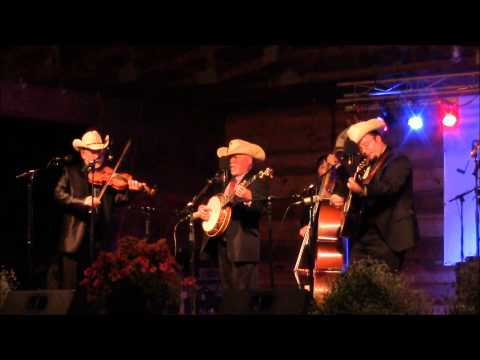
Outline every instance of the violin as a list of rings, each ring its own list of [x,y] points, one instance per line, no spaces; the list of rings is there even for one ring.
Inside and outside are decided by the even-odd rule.
[[[90,183],[95,185],[102,186],[108,183],[108,185],[117,190],[122,191],[128,189],[128,181],[133,179],[132,175],[125,173],[115,173],[111,167],[105,166],[88,173],[88,179]],[[145,183],[140,183],[141,187],[141,190],[151,196],[155,195],[156,191],[156,188],[151,188]]]

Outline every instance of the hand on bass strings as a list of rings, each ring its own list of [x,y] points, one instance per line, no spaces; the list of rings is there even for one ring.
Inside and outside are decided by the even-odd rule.
[[[342,197],[336,194],[332,194],[330,198],[330,202],[335,208],[339,209],[343,207],[345,203],[345,199]]]
[[[304,237],[307,231],[309,231],[309,225],[306,225],[302,227],[299,231],[299,235],[302,239]]]

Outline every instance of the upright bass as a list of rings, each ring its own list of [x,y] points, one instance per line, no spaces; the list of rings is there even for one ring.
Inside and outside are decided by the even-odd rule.
[[[314,244],[313,297],[317,302],[322,302],[325,296],[330,290],[334,281],[345,268],[346,262],[345,256],[346,252],[343,236],[343,231],[350,207],[352,195],[351,190],[349,193],[343,209],[338,209],[330,204],[330,198],[335,186],[335,177],[333,173],[335,169],[332,165],[324,176],[318,192],[320,199],[313,210],[314,222],[309,224],[310,228],[315,227],[316,240]],[[294,268],[294,272],[297,282],[301,287],[301,283],[299,275],[305,275],[309,276],[309,269],[300,268],[300,264],[306,246],[310,240],[310,231],[306,231],[299,254]],[[366,161],[362,161],[358,166],[353,177],[357,178],[367,164]],[[305,287],[309,290],[309,284]]]

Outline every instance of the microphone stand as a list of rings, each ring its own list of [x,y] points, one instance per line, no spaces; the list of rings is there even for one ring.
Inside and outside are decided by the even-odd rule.
[[[94,227],[95,215],[96,209],[93,208],[94,204],[95,190],[94,181],[92,181],[91,186],[91,192],[92,202],[91,207],[89,210],[90,218],[89,241],[89,247],[90,263],[93,263],[94,259],[95,248],[94,243],[95,231]],[[96,162],[94,159],[90,164],[89,166],[90,170],[94,173],[96,168]]]
[[[463,214],[464,196],[476,190],[476,188],[474,188],[470,190],[460,194],[449,200],[449,202],[454,202],[452,201],[459,200],[460,202],[460,211],[461,231],[460,237],[461,249],[461,261],[465,260],[464,259],[464,227]],[[478,251],[478,246],[477,248],[477,253]]]
[[[307,282],[309,287],[309,293],[308,291],[310,301],[313,305],[314,301],[314,273],[313,275],[314,269],[314,256],[315,250],[316,234],[314,224],[314,212],[315,204],[312,202],[309,206],[309,236],[307,246],[308,249],[307,254],[308,276]]]
[[[190,276],[195,277],[196,273],[195,260],[195,248],[196,246],[195,231],[193,219],[194,206],[198,199],[204,195],[210,186],[214,183],[214,179],[210,178],[201,190],[192,199],[179,214],[188,214],[177,222],[177,225],[185,220],[189,220],[189,236],[188,236],[190,251],[190,257],[189,262],[190,268],[189,270]],[[196,297],[194,292],[191,301],[191,314],[194,315],[196,314]],[[177,245],[175,242],[175,247],[174,252],[176,258],[177,255]]]
[[[274,283],[273,254],[273,249],[272,228],[272,196],[268,196],[267,198],[266,209],[267,215],[268,229],[269,259],[270,281],[270,286],[273,291],[274,287]]]
[[[475,169],[473,174],[475,177],[475,214],[476,236],[476,256],[479,257],[480,255],[480,232],[479,228],[480,218],[479,210],[480,204],[480,184],[479,180],[480,164],[480,157],[477,151],[475,159]]]
[[[148,206],[144,207],[142,207],[143,212],[145,216],[145,221],[144,225],[145,229],[145,233],[144,237],[147,242],[151,242],[151,216],[152,212],[156,211],[156,208]]]
[[[314,200],[314,195],[304,198],[310,198],[309,213],[309,223],[311,225],[309,230],[310,234],[308,242],[306,246],[308,250],[307,253],[307,264],[309,273],[307,282],[311,289],[309,293],[313,301],[313,283],[314,279],[313,275],[314,265],[314,258],[315,242],[310,239],[314,239],[315,231],[313,224],[314,220],[314,211],[316,203]],[[273,255],[272,223],[272,200],[289,200],[301,198],[303,197],[296,195],[283,197],[275,196],[269,196],[264,199],[258,199],[267,201],[267,216],[269,232],[269,238],[268,238],[270,258],[269,257],[270,277],[270,283],[273,290],[274,286]],[[302,201],[298,201],[291,203],[299,205]]]
[[[267,222],[268,224],[268,234],[269,268],[269,272],[270,270],[269,276],[271,290],[275,288],[274,280],[274,273],[273,256],[273,252],[272,219],[272,200],[291,200],[293,196],[282,197],[271,195],[259,200],[266,201]]]
[[[34,211],[33,188],[34,179],[36,174],[55,165],[58,165],[59,163],[54,163],[53,160],[50,160],[45,168],[33,169],[24,172],[16,176],[17,181],[18,179],[27,178],[27,232],[26,236],[27,264],[27,284],[26,288],[30,288],[33,284],[33,256],[34,234],[33,228],[34,226]]]
[[[27,258],[27,288],[30,288],[33,284],[33,260],[32,253],[34,237],[33,231],[34,219],[33,187],[34,178],[36,173],[43,169],[33,169],[25,172],[16,176],[16,179],[27,178],[27,232],[26,236]]]

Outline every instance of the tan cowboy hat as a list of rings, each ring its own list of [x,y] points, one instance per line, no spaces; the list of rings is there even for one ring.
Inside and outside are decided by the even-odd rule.
[[[345,146],[345,142],[347,139],[347,134],[348,128],[346,128],[337,136],[334,149],[334,152],[344,150]]]
[[[266,157],[264,150],[258,145],[239,139],[234,139],[229,142],[228,147],[221,147],[217,149],[217,156],[220,158],[237,154],[243,154],[248,155],[257,160],[264,161]]]
[[[100,134],[95,130],[87,131],[82,137],[82,139],[75,139],[72,144],[75,150],[78,151],[83,148],[95,151],[104,149],[108,146],[109,142],[109,135],[105,135],[105,139],[103,142]]]
[[[375,118],[369,120],[360,122],[353,125],[348,128],[347,133],[348,138],[354,143],[358,144],[363,137],[367,134],[372,131],[379,130],[383,130],[386,128],[386,124],[383,119],[379,118]]]

